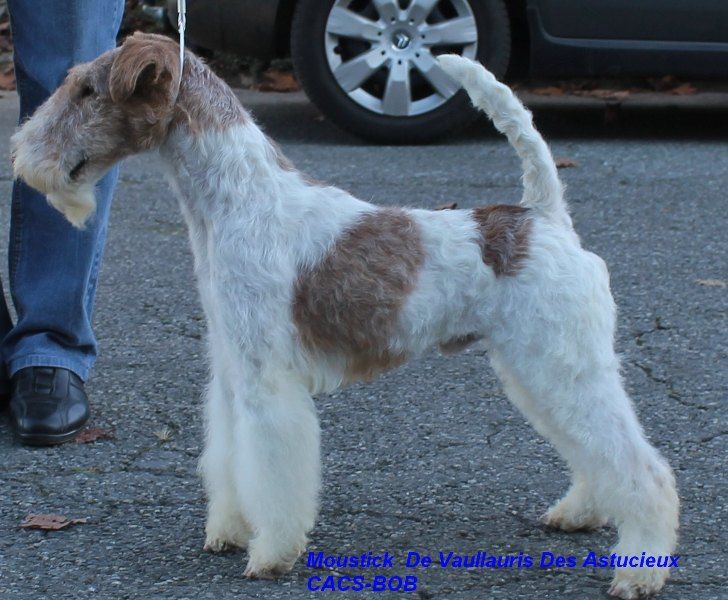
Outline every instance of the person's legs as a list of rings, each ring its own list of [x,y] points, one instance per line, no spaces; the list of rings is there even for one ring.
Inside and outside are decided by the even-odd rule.
[[[6,336],[12,328],[12,322],[6,302],[4,294],[4,285],[0,277],[0,341]],[[3,412],[7,407],[7,403],[9,399],[9,380],[6,369],[4,360],[1,360],[3,355],[0,355],[0,412]]]
[[[16,182],[13,191],[9,256],[10,290],[18,317],[17,322],[4,338],[1,351],[10,377],[25,367],[38,366],[67,368],[86,380],[96,357],[96,342],[91,326],[91,314],[106,232],[111,198],[117,175],[115,168],[98,185],[98,210],[83,230],[75,229],[49,205],[44,196],[20,182]],[[14,38],[16,75],[20,100],[20,121],[32,113],[60,85],[71,65],[91,60],[114,46],[123,11],[124,0],[76,0],[42,3],[26,0],[10,0],[9,4]]]

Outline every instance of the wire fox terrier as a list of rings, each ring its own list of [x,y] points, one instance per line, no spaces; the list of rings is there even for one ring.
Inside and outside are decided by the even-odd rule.
[[[136,34],[95,61],[74,67],[61,87],[12,138],[15,174],[41,191],[72,224],[81,228],[95,208],[94,185],[109,168],[127,155],[158,148],[189,229],[202,304],[208,321],[211,374],[206,404],[206,442],[200,465],[208,498],[205,548],[215,552],[231,546],[248,547],[247,576],[264,577],[288,571],[302,551],[315,521],[320,483],[319,426],[311,395],[330,392],[348,382],[370,378],[434,347],[452,353],[483,339],[507,396],[569,464],[573,479],[568,493],[544,514],[545,524],[568,531],[616,524],[620,538],[614,552],[620,555],[670,555],[676,546],[679,504],[671,468],[646,438],[621,381],[619,360],[614,350],[615,311],[605,262],[582,248],[570,218],[552,155],[522,104],[481,65],[457,56],[439,56],[439,66],[466,89],[476,107],[486,112],[522,158],[524,191],[520,205],[437,211],[379,207],[357,199],[339,189],[310,181],[293,167],[253,121],[230,89],[189,51],[181,69],[176,42],[156,35]],[[609,592],[624,599],[660,591],[669,572],[668,568],[618,568]]]

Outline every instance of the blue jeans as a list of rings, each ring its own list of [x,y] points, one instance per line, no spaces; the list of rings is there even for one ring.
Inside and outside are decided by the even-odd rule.
[[[98,209],[83,231],[75,229],[48,204],[45,197],[21,182],[15,182],[12,198],[9,257],[10,291],[18,319],[13,327],[4,299],[0,299],[1,378],[11,377],[20,369],[32,366],[50,366],[70,369],[85,380],[96,358],[97,346],[91,323],[92,309],[106,234],[111,200],[119,169],[113,169],[97,185]],[[10,0],[9,5],[15,49],[14,59],[20,104],[20,120],[25,120],[61,84],[69,68],[75,64],[92,60],[115,45],[124,7],[124,0],[70,0],[47,2],[32,0]]]

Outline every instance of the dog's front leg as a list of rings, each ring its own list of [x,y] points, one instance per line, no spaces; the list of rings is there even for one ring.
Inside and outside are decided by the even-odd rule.
[[[232,460],[234,467],[234,477],[241,511],[254,530],[254,535],[248,546],[249,558],[245,573],[249,577],[271,577],[291,569],[295,561],[305,548],[307,532],[312,528],[315,521],[320,480],[319,424],[312,401],[306,388],[287,374],[280,374],[275,381],[235,389]]]
[[[220,552],[235,547],[246,548],[253,534],[240,509],[233,474],[234,467],[232,450],[234,446],[233,427],[233,395],[218,371],[213,364],[213,376],[207,391],[206,404],[206,443],[199,467],[205,486],[208,502],[207,521],[205,529],[206,536],[204,550],[212,552]]]

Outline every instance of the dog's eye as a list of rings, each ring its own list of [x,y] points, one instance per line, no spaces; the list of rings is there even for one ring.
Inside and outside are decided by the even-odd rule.
[[[87,84],[82,87],[80,91],[80,98],[87,98],[93,95],[94,93],[94,88]]]

